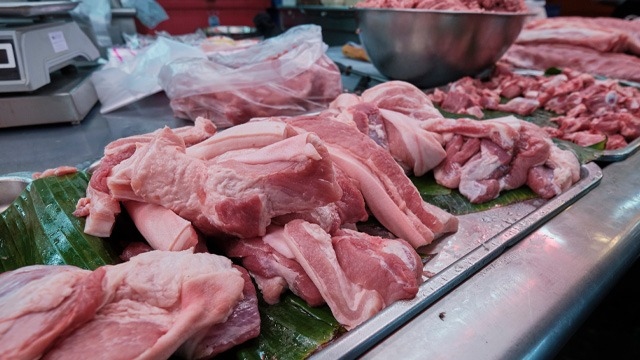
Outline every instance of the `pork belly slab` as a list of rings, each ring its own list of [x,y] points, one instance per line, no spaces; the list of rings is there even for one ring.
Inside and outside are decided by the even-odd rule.
[[[102,283],[104,294],[101,307],[93,318],[68,336],[60,340],[45,354],[44,359],[70,359],[85,353],[88,358],[114,358],[129,359],[151,359],[168,358],[184,343],[200,332],[226,320],[243,297],[244,280],[239,270],[233,268],[230,260],[211,254],[194,254],[188,251],[180,252],[167,252],[153,251],[133,257],[129,262],[100,268],[105,273]]]
[[[80,199],[73,215],[80,217],[87,217],[84,232],[88,234],[100,237],[110,237],[116,217],[121,211],[119,201],[114,199],[109,190],[106,181],[113,167],[132,156],[138,146],[148,143],[162,130],[158,130],[152,133],[133,136],[119,139],[112,142],[105,147],[104,155],[91,177],[87,191],[87,197]],[[216,126],[209,120],[201,117],[195,120],[194,126],[186,126],[173,130],[182,140],[186,146],[194,145],[210,137],[216,133]]]
[[[184,344],[187,358],[208,358],[236,343],[257,335],[260,321],[255,293],[246,273],[233,267],[230,260],[213,254],[194,254],[190,251],[176,252],[151,251],[133,257],[130,261],[112,266],[104,266],[92,272],[69,266],[31,266],[0,275],[0,295],[5,304],[0,311],[0,357],[8,359],[71,359],[80,358],[103,359],[157,359],[168,358]],[[220,325],[226,328],[222,335],[218,330]]]
[[[416,248],[428,244],[445,233],[457,231],[458,222],[456,218],[443,210],[424,202],[413,184],[390,154],[355,127],[340,121],[331,113],[324,113],[318,116],[305,116],[289,118],[283,120],[300,131],[317,134],[325,144],[335,165],[347,174],[358,187],[364,198],[368,208],[383,225],[397,236],[406,240]]]
[[[278,302],[281,294],[288,288],[313,306],[327,303],[337,320],[349,330],[367,320],[383,308],[396,301],[415,297],[422,279],[422,263],[417,253],[409,243],[400,239],[386,239],[346,229],[338,230],[333,237],[317,225],[298,219],[288,223],[283,227],[272,226],[265,237],[250,239],[241,239],[234,242],[226,241],[221,244],[227,256],[240,258],[244,267],[252,274],[266,301],[272,304]]]
[[[171,210],[183,218],[192,222],[196,228],[208,235],[224,233],[244,238],[264,235],[267,227],[273,217],[293,212],[310,210],[339,200],[343,194],[336,180],[332,162],[327,150],[318,137],[312,134],[305,134],[289,138],[254,151],[227,158],[217,158],[207,161],[186,155],[184,143],[167,127],[156,136],[151,143],[138,149],[134,155],[114,168],[108,180],[109,189],[116,199],[141,201],[159,205]]]
[[[103,273],[93,274],[89,271],[70,266],[31,266],[0,274],[0,300],[3,304],[0,308],[0,359],[38,359],[56,339],[67,334],[91,319],[102,304],[103,292],[101,285]]]

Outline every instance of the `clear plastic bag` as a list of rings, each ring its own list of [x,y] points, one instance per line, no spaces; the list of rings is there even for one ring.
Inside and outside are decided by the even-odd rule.
[[[223,128],[246,122],[254,117],[283,116],[297,115],[323,109],[342,92],[340,69],[325,55],[327,45],[322,42],[321,27],[314,25],[302,25],[293,28],[277,37],[271,38],[241,51],[216,53],[210,54],[209,59],[182,59],[171,62],[160,70],[160,84],[170,99],[174,115],[178,117],[192,119],[202,116],[213,120],[217,126]]]
[[[155,93],[163,91],[158,81],[158,74],[162,66],[176,59],[184,57],[193,58],[206,58],[205,54],[199,47],[186,44],[166,38],[159,37],[153,44],[137,52],[130,51],[117,53],[117,59],[113,59],[101,69],[92,74],[92,80],[101,104],[101,113],[107,113]]]

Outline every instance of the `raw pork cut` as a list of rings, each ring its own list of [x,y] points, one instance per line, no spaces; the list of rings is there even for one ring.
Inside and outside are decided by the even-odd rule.
[[[44,359],[90,358],[95,359],[151,359],[168,358],[187,340],[216,324],[225,322],[243,298],[244,281],[241,272],[233,268],[230,260],[211,254],[194,254],[189,251],[177,252],[152,251],[133,257],[130,261],[114,266],[104,266],[93,273],[103,273],[101,307],[92,319],[58,342],[45,354]]]
[[[259,288],[265,301],[270,304],[278,303],[281,295],[287,288],[307,302],[310,306],[318,306],[326,303],[317,288],[295,258],[284,241],[284,231],[282,227],[271,226],[265,236],[256,238],[227,241],[222,241],[219,245],[227,256],[242,259],[242,265],[250,272]]]
[[[379,146],[366,135],[361,133],[357,128],[339,121],[330,112],[316,116],[304,116],[289,118],[283,120],[297,129],[317,134],[325,143],[334,162],[340,168],[357,184],[370,210],[380,222],[397,236],[408,241],[416,248],[430,243],[434,239],[446,233],[456,231],[458,223],[456,218],[441,209],[424,202],[415,187],[389,153]]]
[[[575,155],[571,152],[559,149],[551,140],[546,131],[536,125],[509,116],[502,118],[480,121],[468,119],[434,119],[423,122],[423,126],[432,131],[441,133],[448,141],[446,145],[447,157],[434,171],[434,177],[439,184],[451,188],[456,188],[473,203],[482,203],[496,198],[501,191],[518,188],[526,184],[539,195],[545,199],[557,195],[579,180],[580,165]]]
[[[422,263],[420,257],[410,244],[401,239],[386,239],[347,229],[342,229],[332,236],[332,242],[338,262],[350,280],[366,289],[377,291],[382,297],[386,307],[398,300],[415,298],[419,285],[422,281]]]
[[[343,194],[336,181],[332,162],[327,150],[318,137],[312,134],[299,135],[273,144],[252,152],[225,159],[216,159],[205,161],[188,156],[180,138],[166,128],[151,143],[138,149],[134,155],[114,168],[108,180],[108,186],[114,197],[120,200],[144,201],[165,207],[193,223],[195,227],[209,235],[224,233],[245,238],[264,235],[267,227],[273,217],[299,211],[307,211],[339,200]]]
[[[206,359],[210,358],[250,339],[257,337],[260,332],[260,317],[258,309],[258,301],[256,295],[256,291],[247,272],[244,268],[234,265],[235,269],[241,272],[244,281],[243,298],[236,306],[225,322],[216,324],[194,335],[181,346],[179,353],[188,359]]]
[[[93,318],[96,312],[102,304],[103,292],[101,285],[104,272],[98,272],[93,274],[89,271],[70,266],[31,266],[0,274],[0,297],[2,305],[0,309],[0,359],[36,359],[41,357],[57,338],[62,337]]]
[[[510,47],[501,59],[517,68],[545,70],[551,67],[570,68],[587,73],[605,76],[610,78],[640,81],[640,74],[637,70],[640,66],[640,59],[635,56],[622,53],[602,53],[595,50],[574,45],[554,44],[520,45],[516,43]]]
[[[402,167],[418,176],[425,174],[443,160],[446,154],[442,146],[442,140],[437,135],[424,130],[420,125],[420,121],[436,118],[442,118],[440,112],[435,108],[426,94],[415,86],[401,81],[390,81],[373,87],[364,91],[361,97],[353,94],[342,94],[330,104],[330,113],[335,114],[336,119],[355,126],[363,133],[367,135],[379,145],[390,152],[393,157]]]
[[[391,8],[440,10],[455,11],[485,11],[508,12],[519,12],[526,11],[526,7],[523,0],[505,0],[501,1],[489,0],[365,0],[356,4],[356,7],[367,8]]]
[[[153,133],[133,136],[119,139],[112,142],[105,147],[104,156],[97,167],[93,172],[87,190],[87,197],[79,199],[74,215],[80,217],[87,217],[84,230],[85,233],[100,237],[110,237],[116,217],[121,211],[119,202],[110,194],[107,184],[107,179],[113,167],[132,156],[139,144],[148,144],[160,130]],[[197,118],[194,125],[175,129],[175,133],[180,137],[186,146],[194,145],[210,137],[216,132],[216,128],[210,120],[203,118]]]
[[[602,52],[629,52],[640,56],[640,27],[634,21],[612,18],[559,17],[537,19],[526,24],[516,41],[517,44],[563,44],[574,45],[593,49]]]
[[[571,141],[582,146],[589,146],[607,139],[606,149],[614,149],[623,147],[640,135],[640,92],[637,88],[621,85],[617,81],[597,79],[590,75],[569,69],[564,69],[560,74],[544,76],[524,75],[515,73],[499,64],[489,80],[483,81],[467,77],[450,84],[445,92],[437,88],[429,97],[445,110],[461,114],[469,114],[480,108],[479,115],[484,116],[483,109],[511,112],[526,116],[539,109],[544,109],[560,115],[549,119],[558,124],[558,128],[547,127],[548,134],[556,138]],[[501,96],[511,100],[503,104],[498,103]]]
[[[368,290],[349,280],[339,263],[332,245],[332,237],[316,225],[299,220],[295,220],[285,225],[284,236],[285,241],[296,260],[301,266],[317,287],[320,293],[329,306],[335,318],[349,330],[367,320],[381,310],[384,306],[384,300],[379,293],[374,290]]]
[[[333,233],[343,226],[348,226],[368,219],[368,214],[365,207],[365,201],[360,191],[351,179],[339,168],[335,166],[336,180],[342,191],[342,196],[340,200],[314,209],[309,211],[292,213],[279,216],[273,219],[273,223],[284,226],[285,224],[294,219],[302,219],[306,221],[320,225],[327,233]]]
[[[163,207],[158,205],[133,201],[124,201],[123,204],[136,227],[151,246],[153,249],[167,251],[177,251],[186,250],[190,248],[195,248],[199,243],[198,235],[190,222],[180,217],[172,211]]]

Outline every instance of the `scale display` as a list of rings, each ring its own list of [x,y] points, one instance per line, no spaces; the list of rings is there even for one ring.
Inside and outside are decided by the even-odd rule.
[[[11,40],[0,40],[0,81],[19,80],[20,78],[20,74],[19,69],[17,65],[16,56],[13,43]]]

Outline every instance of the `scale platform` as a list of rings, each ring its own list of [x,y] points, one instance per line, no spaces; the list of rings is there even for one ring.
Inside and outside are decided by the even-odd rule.
[[[34,91],[27,93],[0,93],[0,128],[69,122],[73,124],[79,124],[97,102],[98,98],[90,76],[98,67],[69,67],[50,73],[51,79],[50,83]]]

